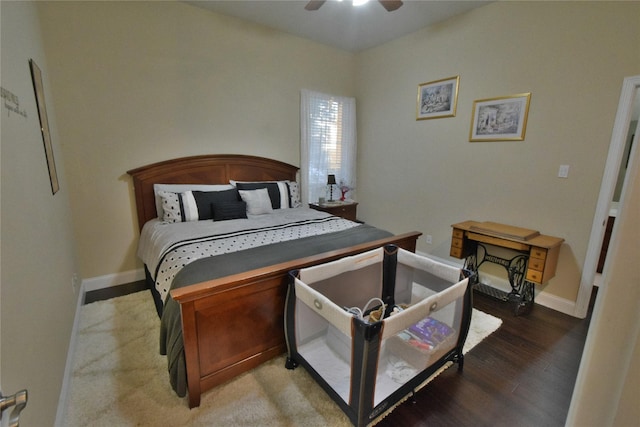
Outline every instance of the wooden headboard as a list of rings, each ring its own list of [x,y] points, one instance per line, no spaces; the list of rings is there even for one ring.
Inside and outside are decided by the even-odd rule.
[[[289,180],[295,181],[298,167],[272,159],[245,155],[201,155],[180,158],[159,162],[127,171],[133,178],[138,223],[140,230],[146,222],[157,217],[153,184],[159,183],[166,184],[229,184],[229,180],[246,181]]]

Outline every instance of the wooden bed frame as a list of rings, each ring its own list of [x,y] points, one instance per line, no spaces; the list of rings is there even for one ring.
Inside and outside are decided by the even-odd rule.
[[[284,309],[289,271],[330,261],[376,248],[390,242],[414,253],[419,231],[400,235],[249,271],[172,290],[170,295],[180,304],[187,375],[189,408],[199,406],[202,393],[286,351],[284,331]],[[153,183],[176,184],[228,184],[230,179],[241,181],[287,180],[295,181],[298,167],[274,160],[248,155],[201,155],[160,162],[128,171],[133,179],[139,229],[149,220],[157,217],[153,187]]]

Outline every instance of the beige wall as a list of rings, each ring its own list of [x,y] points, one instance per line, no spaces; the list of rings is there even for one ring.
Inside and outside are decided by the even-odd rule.
[[[60,136],[71,188],[71,200],[82,275],[85,279],[142,268],[135,255],[138,231],[134,213],[132,188],[126,171],[149,163],[176,157],[208,153],[236,153],[260,155],[299,165],[299,91],[303,88],[353,96],[354,59],[353,55],[176,2],[43,2],[39,5],[60,127]]]
[[[640,300],[640,271],[637,266],[640,255],[640,222],[638,216],[640,208],[640,149],[636,148],[627,179],[624,203],[627,207],[616,220],[615,243],[610,247],[611,261],[605,267],[604,276],[607,280],[600,289],[587,339],[568,419],[567,426],[618,426],[623,427],[637,425],[640,418],[640,407],[637,400],[640,395],[640,311],[638,307]]]
[[[78,296],[72,287],[72,276],[77,270],[69,200],[70,188],[65,177],[65,160],[60,150],[55,110],[50,90],[49,69],[41,40],[35,2],[1,2],[0,3],[1,25],[1,86],[18,97],[20,110],[26,112],[27,117],[10,112],[2,99],[1,116],[1,295],[0,299],[1,323],[1,358],[0,367],[2,391],[6,396],[26,388],[29,394],[28,404],[21,417],[21,426],[51,426],[54,422]],[[28,59],[34,59],[42,71],[54,153],[61,190],[52,195]],[[3,426],[8,416],[8,411],[3,419]]]
[[[550,297],[573,302],[576,298],[623,78],[640,71],[640,28],[636,19],[640,14],[640,3],[580,2],[496,2],[429,29],[425,29],[359,55],[357,72],[359,125],[358,192],[362,219],[395,232],[417,229],[433,236],[433,244],[428,246],[422,238],[417,249],[448,259],[451,224],[467,219],[495,221],[539,230],[543,233],[564,238],[557,276],[541,289]],[[468,142],[473,100],[532,92],[525,140],[520,142]],[[415,102],[418,83],[460,75],[457,117],[420,121],[415,120]],[[559,179],[557,175],[560,164],[570,164],[569,179]]]
[[[142,267],[135,256],[137,233],[128,169],[177,156],[217,152],[251,153],[299,164],[299,89],[307,88],[345,95],[357,95],[359,123],[359,213],[362,219],[396,232],[416,229],[433,236],[433,245],[420,241],[418,250],[447,258],[452,223],[466,219],[500,221],[564,238],[557,277],[538,290],[569,304],[575,302],[622,78],[637,72],[640,61],[636,52],[640,36],[634,19],[639,3],[525,2],[497,2],[356,56],[248,23],[174,2],[41,2],[40,7],[60,125],[62,149],[67,162],[82,278],[86,279],[131,271]],[[532,99],[525,141],[469,143],[468,134],[473,100],[531,91]],[[416,122],[415,100],[418,83],[456,75],[461,77],[457,117]],[[570,164],[569,179],[556,178],[559,164]]]

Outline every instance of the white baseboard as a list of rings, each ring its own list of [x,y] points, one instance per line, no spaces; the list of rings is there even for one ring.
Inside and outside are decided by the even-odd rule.
[[[144,269],[139,269],[130,271],[101,276],[83,280],[79,290],[74,319],[67,356],[63,380],[60,393],[55,423],[55,427],[62,427],[67,401],[68,389],[73,367],[73,358],[75,353],[77,332],[80,316],[80,312],[84,301],[84,297],[86,292],[125,284],[145,279]]]
[[[112,287],[145,279],[144,269],[138,269],[125,272],[111,274],[87,279],[83,280],[82,286],[85,292]]]
[[[536,292],[534,301],[535,303],[571,316],[575,317],[574,311],[575,313],[576,302],[562,298],[543,292]],[[500,290],[507,292],[511,291],[511,287],[506,277],[501,277],[493,275],[482,273],[482,283]],[[463,263],[441,258],[427,253],[415,252],[419,255],[436,260],[445,264],[455,266],[459,268],[463,268]]]
[[[80,315],[81,308],[84,300],[85,289],[83,284],[81,284],[78,294],[77,302],[67,355],[63,379],[61,388],[56,416],[54,426],[59,427],[63,427],[62,423],[64,418],[67,401],[68,389],[73,367],[73,358],[75,353],[76,343],[76,338]]]
[[[571,316],[576,317],[575,313],[576,307],[576,301],[574,301],[563,298],[548,293],[542,292],[535,295],[535,303],[549,308],[554,310]]]

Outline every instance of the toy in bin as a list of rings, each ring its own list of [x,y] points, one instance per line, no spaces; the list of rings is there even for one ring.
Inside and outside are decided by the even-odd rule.
[[[447,325],[432,318],[428,317],[411,326],[398,336],[404,339],[407,337],[410,345],[414,346],[421,349],[430,350],[434,349],[454,333],[454,330]]]
[[[461,371],[463,359],[462,349],[469,329],[472,308],[468,274],[462,270],[404,250],[391,244],[381,248],[328,263],[291,272],[285,310],[285,333],[288,349],[287,368],[292,369],[300,364],[342,409],[355,426],[365,426],[417,389],[435,372],[450,361],[457,362]]]
[[[417,369],[421,369],[427,366],[432,356],[438,352],[439,348],[446,348],[452,339],[455,339],[455,330],[445,323],[441,322],[431,317],[427,317],[412,325],[387,341],[389,351],[395,355],[403,359]]]

